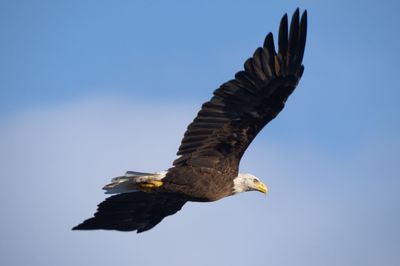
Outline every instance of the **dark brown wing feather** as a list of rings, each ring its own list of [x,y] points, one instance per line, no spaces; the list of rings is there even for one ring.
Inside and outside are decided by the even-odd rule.
[[[287,15],[282,18],[280,25],[278,43],[278,53],[276,53],[272,33],[267,34],[263,47],[256,49],[255,54],[244,63],[244,70],[236,73],[235,78],[223,84],[215,92],[211,100],[203,104],[197,116],[187,129],[178,152],[179,158],[173,162],[175,167],[187,166],[192,167],[210,167],[229,175],[233,177],[237,174],[239,162],[246,149],[261,129],[282,110],[287,99],[297,85],[304,69],[302,62],[305,46],[307,22],[307,14],[305,10],[299,22],[299,10],[297,9],[294,14],[291,23],[289,33]]]
[[[109,197],[104,201],[98,205],[97,211],[92,218],[87,219],[84,222],[73,228],[73,230],[89,230],[100,229],[124,231],[132,231],[137,230],[137,233],[149,230],[159,223],[167,216],[174,214],[182,208],[186,201],[182,199],[178,198],[171,194],[134,192],[130,193],[125,193]]]

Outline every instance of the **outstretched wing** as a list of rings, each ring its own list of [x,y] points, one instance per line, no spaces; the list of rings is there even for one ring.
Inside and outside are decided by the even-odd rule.
[[[174,161],[174,167],[186,166],[203,167],[210,167],[232,175],[236,176],[240,159],[249,145],[261,129],[282,110],[287,99],[297,85],[304,69],[302,62],[306,39],[307,15],[306,10],[299,20],[299,9],[297,9],[292,18],[289,33],[287,14],[283,16],[280,25],[278,41],[278,53],[276,53],[272,33],[267,34],[263,47],[256,49],[254,55],[245,62],[243,71],[236,73],[235,78],[223,84],[215,92],[211,100],[203,104],[196,118],[188,127],[178,151],[179,158]]]
[[[72,229],[75,230],[89,230],[100,229],[124,231],[132,231],[137,230],[137,233],[149,230],[163,220],[166,216],[173,215],[182,208],[186,201],[182,199],[176,198],[171,194],[150,193],[138,192],[134,192],[132,193],[124,193],[109,197],[98,205],[98,209],[93,218],[90,218]]]

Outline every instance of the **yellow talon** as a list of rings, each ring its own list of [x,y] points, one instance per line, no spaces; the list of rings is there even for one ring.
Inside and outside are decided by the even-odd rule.
[[[152,180],[154,181],[142,182],[137,184],[137,185],[141,191],[146,192],[152,192],[153,190],[154,189],[162,186],[163,184],[163,182],[158,180]]]

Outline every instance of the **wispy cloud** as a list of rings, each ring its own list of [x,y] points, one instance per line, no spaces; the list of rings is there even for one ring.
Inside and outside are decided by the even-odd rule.
[[[71,232],[70,228],[94,212],[96,204],[105,198],[100,188],[113,176],[121,174],[126,170],[153,171],[166,169],[170,166],[186,126],[194,118],[198,105],[130,102],[119,99],[98,98],[27,111],[2,123],[0,132],[2,189],[0,206],[2,214],[0,263],[6,265],[65,265],[88,264],[105,265],[130,262],[140,265],[161,265],[167,256],[171,265],[227,264],[232,265],[257,264],[263,261],[270,265],[394,265],[400,260],[397,242],[400,236],[398,225],[400,221],[398,168],[395,158],[400,144],[393,139],[381,140],[382,133],[371,139],[349,158],[343,159],[307,142],[293,147],[263,133],[253,144],[242,161],[242,169],[260,176],[270,186],[270,193],[266,198],[256,193],[247,193],[209,204],[197,203],[187,204],[182,211],[164,221],[153,230],[141,235],[113,232]]]

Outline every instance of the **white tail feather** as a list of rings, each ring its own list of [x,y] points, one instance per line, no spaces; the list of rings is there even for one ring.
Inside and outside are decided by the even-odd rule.
[[[123,193],[134,192],[139,190],[136,184],[138,183],[159,180],[163,179],[167,175],[167,171],[158,172],[152,173],[145,173],[141,172],[127,171],[124,176],[120,176],[112,178],[111,182],[103,187],[104,190],[106,190],[105,194],[114,194]]]

